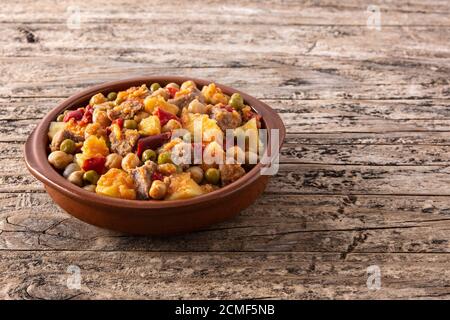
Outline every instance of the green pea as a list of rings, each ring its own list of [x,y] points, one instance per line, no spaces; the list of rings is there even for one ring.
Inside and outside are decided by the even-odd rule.
[[[115,92],[111,92],[107,95],[107,99],[110,101],[112,101],[116,100],[117,96],[117,93]]]
[[[63,115],[65,114],[62,114],[58,115],[58,116],[56,120],[58,121],[56,122],[63,122],[65,116]]]
[[[161,88],[160,84],[158,83],[154,83],[152,84],[151,84],[150,88],[152,92],[154,92],[160,88]]]
[[[209,183],[214,184],[218,184],[218,183],[220,179],[220,172],[218,169],[214,168],[209,168],[205,173],[205,178]]]
[[[99,178],[99,174],[94,170],[89,170],[83,174],[83,179],[91,184],[96,184]]]
[[[158,157],[158,164],[172,163],[171,156],[172,155],[168,152],[162,152],[164,153],[160,153]]]
[[[231,97],[229,101],[229,103],[234,109],[239,110],[244,106],[244,102],[242,96],[238,93],[234,93]]]
[[[154,151],[150,149],[146,149],[142,154],[142,160],[144,163],[149,160],[154,161],[156,160],[156,155],[155,151]]]
[[[131,119],[129,119],[124,121],[124,128],[129,129],[136,129],[137,127],[138,126],[136,121]]]
[[[62,151],[68,154],[72,154],[74,153],[76,148],[75,143],[73,140],[69,139],[65,139],[60,145],[60,151]]]

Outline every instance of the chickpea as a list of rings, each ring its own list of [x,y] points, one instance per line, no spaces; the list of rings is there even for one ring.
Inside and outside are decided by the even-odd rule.
[[[189,103],[188,108],[188,112],[193,113],[198,113],[202,114],[206,113],[207,109],[205,105],[197,100],[198,99],[195,99]]]
[[[82,188],[84,189],[91,192],[95,192],[96,186],[97,185],[89,184],[91,185],[87,185]]]
[[[116,153],[111,153],[106,157],[106,161],[105,165],[108,170],[112,168],[116,168],[120,169],[121,168],[122,156]]]
[[[190,173],[192,179],[198,184],[200,184],[202,181],[204,176],[204,172],[203,171],[200,167],[196,166],[194,166],[187,169],[188,170],[186,171]]]
[[[161,173],[165,175],[169,175],[173,174],[177,172],[177,166],[171,163],[166,163],[158,165],[157,170]]]
[[[75,163],[71,163],[64,169],[63,176],[66,178],[73,172],[81,170],[78,164]]]
[[[48,159],[49,163],[53,165],[56,169],[63,169],[69,164],[73,161],[73,155],[66,154],[65,152],[61,151],[54,151],[49,154]]]
[[[97,109],[95,109],[93,113],[93,122],[96,123],[97,123],[103,127],[105,127],[109,126],[111,122],[107,115],[107,112],[103,110]]]
[[[174,119],[170,119],[162,128],[162,132],[166,132],[178,129],[181,129],[182,127],[180,122]]]
[[[76,185],[81,187],[83,184],[83,178],[84,172],[80,170],[81,171],[75,171],[70,174],[67,179],[70,182]]]
[[[100,104],[107,101],[106,97],[101,93],[99,93],[91,97],[89,104],[92,106],[97,105],[95,104]]]
[[[182,90],[190,88],[195,88],[196,86],[195,82],[191,80],[189,80],[184,82],[183,82],[180,88]]]
[[[138,156],[136,154],[132,153],[129,153],[122,159],[121,164],[122,168],[126,171],[128,172],[140,165],[140,160]]]
[[[165,183],[159,180],[154,180],[150,188],[149,193],[150,197],[154,199],[161,199],[165,196],[167,191],[167,187]]]
[[[151,94],[151,97],[158,96],[158,95],[162,96],[166,101],[169,97],[169,93],[163,88],[160,88],[158,89]]]
[[[165,87],[166,88],[167,88],[171,87],[176,89],[180,89],[180,86],[177,84],[172,82],[172,83],[167,84]]]

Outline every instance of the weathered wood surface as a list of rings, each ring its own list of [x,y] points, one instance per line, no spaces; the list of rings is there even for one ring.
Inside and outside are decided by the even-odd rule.
[[[450,298],[450,90],[449,1],[380,1],[382,30],[378,31],[367,28],[369,1],[191,1],[187,3],[166,1],[134,2],[94,0],[88,4],[81,1],[7,1],[0,7],[0,258],[0,298],[30,299],[155,298],[279,298],[283,299],[336,298],[352,299],[373,298]],[[144,74],[177,74],[210,79],[239,88],[263,100],[279,112],[287,127],[288,135],[282,151],[280,171],[270,182],[267,191],[257,202],[234,219],[192,234],[168,238],[132,237],[87,225],[69,216],[54,204],[42,187],[26,170],[22,154],[23,143],[40,119],[66,97],[92,84]],[[367,286],[367,267],[377,265],[381,272],[381,290],[370,290]],[[80,268],[82,280],[81,289],[69,289],[66,284],[71,264]],[[80,7],[81,29],[68,29],[69,5]]]

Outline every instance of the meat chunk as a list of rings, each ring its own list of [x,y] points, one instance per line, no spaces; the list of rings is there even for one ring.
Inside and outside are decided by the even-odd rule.
[[[74,133],[69,130],[64,129],[57,132],[53,137],[50,146],[51,151],[55,151],[59,150],[61,143],[66,139],[70,139],[76,142],[84,141],[84,140],[83,136],[78,135]]]
[[[131,119],[139,112],[144,109],[144,105],[142,101],[138,99],[128,99],[124,101],[119,105],[107,110],[107,114],[108,118],[112,121],[119,118],[126,119]]]
[[[190,102],[192,102],[196,98],[199,102],[204,103],[205,99],[203,95],[199,89],[197,88],[193,88],[191,92],[187,94],[173,99],[169,99],[168,102],[177,106],[180,108],[183,108],[188,106]]]
[[[221,175],[221,181],[223,186],[227,185],[237,180],[244,175],[245,175],[245,171],[241,166],[240,164],[223,164],[219,166],[219,170]]]
[[[242,122],[242,119],[240,113],[235,110],[228,110],[227,108],[221,107],[213,107],[211,110],[211,118],[216,120],[217,123],[221,130],[225,132],[225,130],[230,129],[234,129],[240,126]]]
[[[130,171],[130,175],[133,180],[136,192],[137,199],[145,200],[150,198],[148,193],[152,183],[152,173],[156,170],[157,166],[154,162],[148,160],[145,164]]]
[[[111,147],[110,147],[113,152],[117,153],[123,157],[127,155],[128,153],[132,152],[139,138],[139,133],[135,130],[124,129],[118,137],[115,132],[110,132],[109,138],[111,143]]]

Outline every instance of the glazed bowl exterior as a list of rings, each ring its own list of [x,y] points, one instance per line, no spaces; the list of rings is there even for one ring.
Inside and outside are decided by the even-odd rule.
[[[47,162],[47,148],[49,141],[47,134],[50,123],[64,110],[86,105],[91,96],[99,92],[105,93],[124,90],[132,86],[157,82],[163,85],[172,82],[181,83],[187,80],[194,80],[199,88],[213,81],[173,76],[153,76],[151,77],[139,77],[111,82],[88,88],[64,101],[45,116],[26,141],[25,148],[25,158],[26,164],[31,173],[44,184],[46,190],[53,200],[63,209],[75,217],[90,224],[100,227],[131,234],[144,235],[161,235],[178,234],[197,230],[218,222],[231,218],[253,203],[264,190],[270,176],[259,174],[263,165],[259,163],[241,178],[233,183],[210,193],[192,199],[172,201],[138,200],[125,200],[98,195],[70,183]],[[281,119],[275,111],[262,102],[244,93],[224,85],[216,84],[225,93],[230,95],[235,92],[239,92],[247,103],[253,107],[263,118],[263,124],[266,129],[279,129],[280,149],[285,136],[285,128]],[[267,143],[270,145],[270,134]]]

